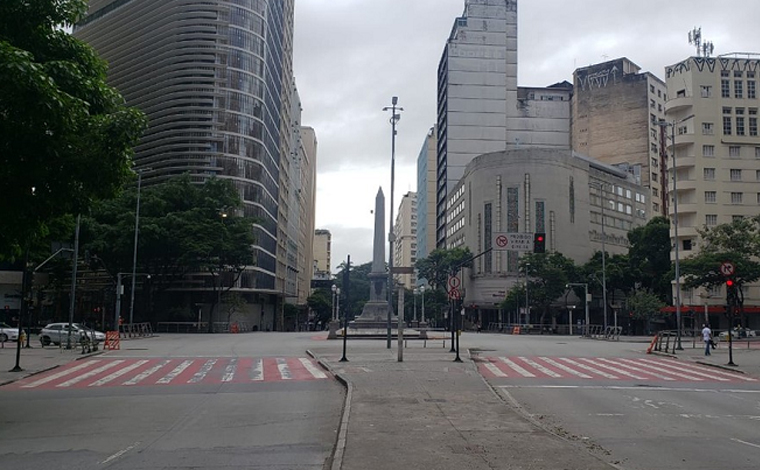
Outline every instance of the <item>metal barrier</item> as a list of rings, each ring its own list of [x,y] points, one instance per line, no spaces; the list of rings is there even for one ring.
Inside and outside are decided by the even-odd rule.
[[[209,333],[208,322],[158,322],[156,325],[156,332],[173,333]],[[212,325],[212,333],[238,333],[256,331],[257,327],[253,323],[247,322],[214,322]]]
[[[678,340],[678,334],[677,330],[663,330],[658,333],[657,340],[654,347],[655,351],[675,354],[676,352]]]
[[[119,334],[121,338],[125,338],[146,337],[153,336],[153,332],[151,324],[147,322],[142,323],[138,323],[126,324],[119,325]]]

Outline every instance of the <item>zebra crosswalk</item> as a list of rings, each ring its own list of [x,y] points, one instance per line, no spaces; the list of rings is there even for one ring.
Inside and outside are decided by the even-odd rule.
[[[129,358],[111,359],[93,358],[76,362],[48,372],[26,378],[9,386],[16,389],[63,389],[144,386],[155,386],[288,381],[300,381],[326,379],[328,375],[311,358],[297,357],[266,357],[262,358]]]
[[[478,369],[487,378],[544,379],[618,380],[657,381],[718,382],[757,382],[757,379],[696,364],[656,358],[602,358],[527,356],[512,356],[508,357],[483,357],[478,359]]]

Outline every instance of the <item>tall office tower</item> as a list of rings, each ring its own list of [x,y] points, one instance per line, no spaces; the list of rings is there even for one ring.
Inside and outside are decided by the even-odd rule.
[[[673,151],[669,140],[674,136],[678,213],[678,246],[681,258],[688,257],[698,249],[698,229],[731,222],[735,218],[757,216],[760,205],[760,138],[758,134],[758,74],[760,70],[760,54],[726,54],[718,57],[691,57],[665,68],[668,94],[666,109],[668,151]],[[759,286],[752,286],[745,293],[745,304],[756,304],[760,298]],[[684,303],[703,304],[699,297],[689,299],[690,292],[685,291],[681,298]],[[669,210],[671,219],[675,216],[675,206]]]
[[[314,257],[314,244],[317,177],[316,173],[317,157],[317,140],[314,128],[303,126],[300,129],[301,148],[302,150],[299,165],[301,169],[301,186],[299,190],[299,196],[301,209],[301,229],[304,248],[302,255],[299,257],[298,276],[299,287],[298,292],[299,297],[298,305],[306,305],[306,299],[310,293],[309,287],[311,283]]]
[[[419,259],[427,257],[436,247],[436,152],[437,144],[436,130],[433,126],[427,134],[417,160],[417,257]]]
[[[572,100],[572,149],[600,161],[628,171],[638,179],[643,187],[648,189],[651,215],[667,216],[667,152],[661,141],[661,130],[658,124],[665,117],[666,87],[664,82],[649,72],[640,73],[640,67],[625,57],[574,70],[574,90]]]
[[[290,173],[282,171],[292,153],[292,48],[294,0],[208,0],[201,2],[178,0],[90,0],[88,14],[74,29],[74,35],[92,45],[109,64],[109,83],[121,91],[129,105],[139,107],[149,117],[149,128],[136,148],[136,168],[144,170],[143,184],[154,184],[188,172],[197,183],[215,176],[232,179],[243,199],[245,215],[256,219],[255,265],[243,274],[236,289],[245,294],[256,294],[256,303],[262,305],[263,325],[278,326],[273,314],[285,297],[288,260],[288,237],[287,220],[279,210],[288,195],[283,193]]]
[[[313,270],[313,280],[324,280],[332,278],[331,269],[331,231],[324,229],[318,229],[314,231]]]
[[[418,226],[417,213],[417,194],[414,192],[408,192],[403,196],[399,206],[398,214],[395,221],[394,232],[397,236],[396,243],[396,248],[394,251],[394,269],[401,269],[406,271],[393,276],[397,281],[407,289],[414,289],[416,282],[416,277],[413,270],[417,257],[417,230]]]
[[[517,2],[513,0],[465,0],[464,12],[454,23],[438,66],[437,153],[436,224],[436,247],[445,248],[447,207],[447,195],[460,179],[467,164],[477,155],[506,149],[507,140],[508,104],[517,102]]]
[[[283,234],[286,241],[287,262],[285,268],[285,286],[284,291],[286,303],[305,305],[310,288],[315,223],[316,151],[316,138],[313,128],[301,126],[302,109],[298,91],[293,84],[292,120],[291,143],[291,153],[280,174],[286,176],[281,194],[286,196],[279,207],[281,218],[287,221],[287,233]]]

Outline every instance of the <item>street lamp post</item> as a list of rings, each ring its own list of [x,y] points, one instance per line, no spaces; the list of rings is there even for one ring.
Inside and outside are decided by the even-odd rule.
[[[525,299],[526,303],[525,312],[525,325],[530,324],[530,315],[529,292],[529,285],[528,272],[530,267],[530,263],[525,263]]]
[[[419,288],[415,288],[413,291],[413,323],[417,323],[417,308],[416,299],[419,292]]]
[[[391,111],[392,115],[389,121],[392,127],[391,170],[390,203],[389,236],[388,235],[389,249],[388,274],[388,290],[387,294],[388,302],[387,325],[387,349],[391,349],[391,326],[393,306],[392,307],[393,291],[393,265],[394,253],[393,251],[395,239],[394,228],[394,195],[395,173],[395,141],[397,133],[396,126],[401,117],[398,112],[403,111],[403,107],[397,107],[398,97],[392,96],[392,105],[389,107],[384,107],[383,111]]]
[[[585,321],[584,336],[589,336],[589,325],[590,319],[589,314],[588,283],[569,283],[565,285],[567,289],[571,286],[580,286],[584,287],[585,297],[584,301],[585,307]]]
[[[337,319],[336,308],[336,293],[337,287],[334,283],[331,288],[332,294],[332,303],[331,307],[332,311],[332,321],[336,321]]]
[[[425,323],[425,293],[426,287],[427,286],[423,285],[419,287],[419,288],[421,295],[421,318],[420,323],[423,324]]]
[[[136,274],[136,268],[138,248],[139,224],[140,203],[142,171],[138,171],[138,177],[137,194],[136,207],[133,252],[133,264],[130,298],[129,324],[133,324],[134,305]]]
[[[678,121],[674,120],[670,122],[662,120],[658,123],[661,127],[671,126],[671,162],[673,177],[673,209],[674,241],[675,269],[676,299],[675,304],[677,327],[677,344],[676,349],[683,350],[681,342],[681,299],[680,276],[679,247],[678,224],[678,205],[677,182],[675,147],[675,126],[694,117],[693,114]]]

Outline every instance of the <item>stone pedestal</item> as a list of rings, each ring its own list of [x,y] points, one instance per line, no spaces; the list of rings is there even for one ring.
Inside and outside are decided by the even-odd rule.
[[[419,322],[418,326],[419,334],[419,338],[422,339],[426,339],[428,338],[427,333],[427,326],[428,326],[427,322]]]
[[[329,322],[328,327],[329,330],[327,339],[337,339],[337,332],[340,328],[340,322],[336,320],[333,320]]]

